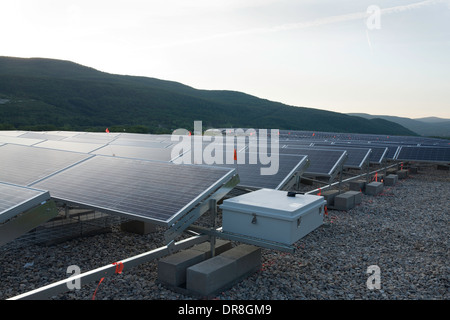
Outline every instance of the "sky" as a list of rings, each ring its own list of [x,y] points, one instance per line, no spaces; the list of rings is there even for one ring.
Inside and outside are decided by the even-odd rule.
[[[308,107],[345,113],[355,112],[416,118],[433,116],[450,119],[450,0],[296,0],[107,0],[1,0],[0,5],[0,56],[38,57],[68,60],[106,72],[151,77],[179,82],[198,89],[240,91],[262,98],[295,106]]]

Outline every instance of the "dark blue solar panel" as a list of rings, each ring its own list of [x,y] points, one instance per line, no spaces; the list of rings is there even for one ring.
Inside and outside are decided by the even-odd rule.
[[[420,147],[402,146],[397,157],[397,160],[406,161],[414,161],[435,162],[439,162],[450,163],[450,148],[442,147],[430,147],[422,146]]]

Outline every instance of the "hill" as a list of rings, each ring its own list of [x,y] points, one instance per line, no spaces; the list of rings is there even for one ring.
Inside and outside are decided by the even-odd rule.
[[[103,130],[108,127],[112,130],[125,130],[135,132],[169,133],[178,128],[192,129],[194,121],[202,120],[204,129],[218,127],[253,128],[273,128],[280,129],[403,135],[416,135],[415,133],[401,126],[382,119],[371,120],[339,113],[301,107],[291,106],[263,99],[240,92],[220,90],[199,90],[180,83],[152,78],[110,74],[68,61],[39,58],[29,58],[0,57],[0,129],[45,130]]]
[[[374,119],[378,118],[397,123],[408,129],[417,133],[424,136],[441,137],[450,137],[450,119],[446,119],[434,117],[430,117],[424,118],[414,119],[403,117],[398,117],[383,115],[373,115],[361,113],[351,113],[348,115],[363,117],[369,119]]]

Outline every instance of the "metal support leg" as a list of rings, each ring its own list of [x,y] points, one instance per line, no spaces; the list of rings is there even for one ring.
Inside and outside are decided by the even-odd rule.
[[[216,227],[217,207],[217,200],[215,199],[210,199],[209,202],[210,206],[211,220],[212,229],[215,229]],[[215,235],[211,235],[210,237],[211,257],[214,257],[215,255],[216,236]]]
[[[368,184],[370,179],[370,161],[367,161],[367,167],[366,180],[366,184]]]

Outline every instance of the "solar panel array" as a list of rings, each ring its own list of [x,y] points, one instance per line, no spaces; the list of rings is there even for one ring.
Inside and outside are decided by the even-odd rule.
[[[281,130],[278,136],[278,148],[272,150],[269,137],[268,154],[278,161],[278,169],[275,174],[263,175],[261,169],[270,167],[261,163],[251,164],[248,158],[260,149],[258,136],[233,137],[231,144],[225,144],[222,155],[224,161],[220,163],[189,165],[174,164],[185,155],[194,160],[195,136],[183,139],[190,139],[188,149],[177,149],[179,140],[170,135],[150,135],[123,133],[55,132],[0,131],[0,184],[16,185],[20,188],[31,187],[50,191],[50,196],[65,202],[83,205],[135,217],[142,220],[168,225],[181,214],[189,210],[209,192],[223,183],[235,173],[240,175],[240,187],[281,189],[299,172],[306,176],[326,177],[331,178],[343,168],[362,169],[366,163],[380,164],[385,160],[441,162],[449,162],[450,143],[446,140],[417,137],[402,137],[377,135]],[[200,152],[218,152],[215,148],[219,142],[228,142],[222,137],[201,142]],[[229,150],[236,150],[239,161],[244,155],[245,161],[226,162],[225,155],[230,159]],[[0,200],[8,207],[4,192]],[[256,141],[257,148],[250,141]]]
[[[282,130],[280,133],[280,143],[290,144],[294,143],[325,146],[330,145],[347,148],[352,147],[368,147],[372,149],[372,153],[370,157],[370,162],[379,164],[384,160],[413,161],[438,162],[450,162],[448,155],[450,144],[449,140],[434,138],[411,136],[393,136],[383,135],[361,134],[337,133],[328,132],[296,131]]]

